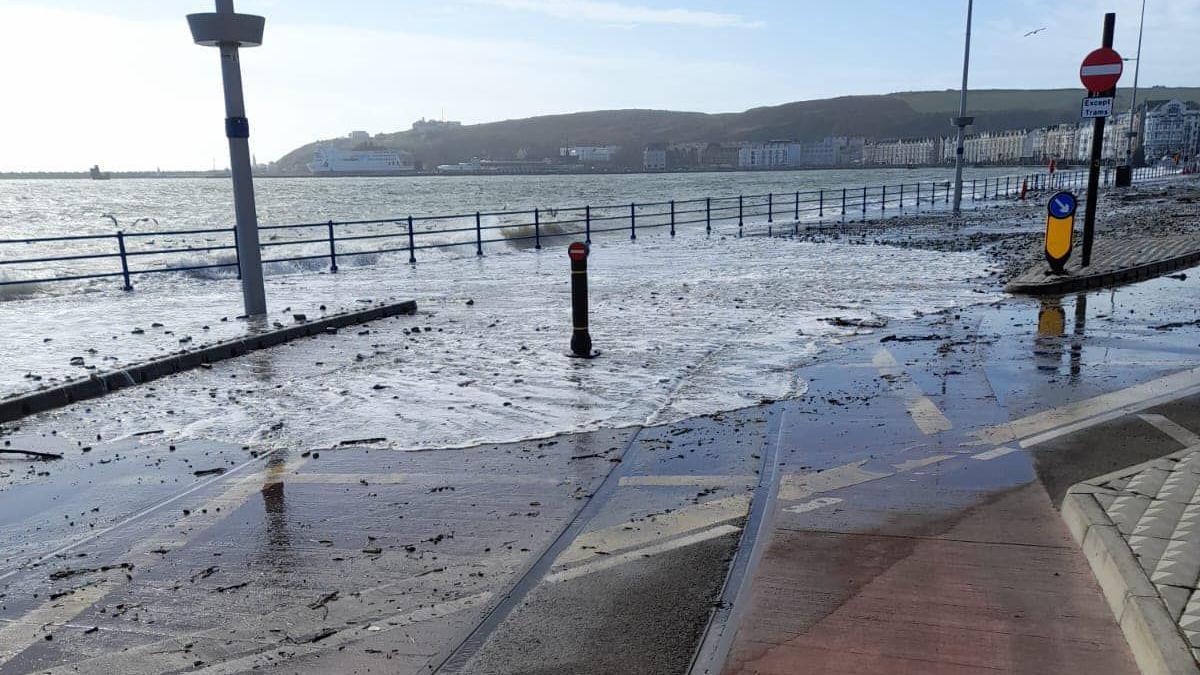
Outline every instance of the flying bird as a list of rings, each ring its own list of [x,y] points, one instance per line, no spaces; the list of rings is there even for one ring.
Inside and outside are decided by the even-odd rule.
[[[1042,31],[1046,30],[1046,26],[1038,29],[1025,33],[1023,37],[1026,37],[1034,35]]]

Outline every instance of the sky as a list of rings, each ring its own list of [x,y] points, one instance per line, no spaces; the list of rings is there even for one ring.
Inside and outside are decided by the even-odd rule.
[[[236,11],[266,16],[265,44],[241,52],[252,152],[263,163],[309,141],[365,130],[374,133],[404,130],[421,117],[480,122],[595,109],[647,108],[720,112],[832,96],[960,87],[966,0],[842,0],[838,2],[743,0],[235,0]],[[83,170],[96,163],[109,170],[202,169],[228,166],[218,50],[192,44],[184,14],[212,11],[211,0],[0,0],[0,78],[5,96],[0,104],[0,171]],[[1136,52],[1139,0],[976,0],[972,42],[970,88],[1080,87],[1077,67],[1083,55],[1099,45],[1103,12],[1117,11],[1115,48],[1129,58]],[[1200,33],[1200,0],[1148,0],[1140,85],[1200,86],[1200,62],[1193,42]],[[1121,86],[1133,82],[1130,62]]]

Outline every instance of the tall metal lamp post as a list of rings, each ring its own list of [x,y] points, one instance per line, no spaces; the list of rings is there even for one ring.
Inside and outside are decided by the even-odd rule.
[[[250,156],[248,144],[249,128],[245,113],[239,56],[239,48],[261,45],[265,19],[260,16],[234,13],[233,0],[215,0],[216,12],[186,15],[195,44],[218,47],[220,52],[226,114],[225,129],[229,145],[236,223],[237,247],[241,276],[245,312],[248,317],[267,313]]]
[[[962,81],[960,96],[959,115],[952,120],[952,124],[958,128],[955,161],[955,175],[953,199],[953,216],[958,217],[961,212],[961,208],[963,181],[962,177],[964,156],[965,128],[973,123],[974,118],[966,116],[966,107],[970,49],[971,23],[973,11],[973,0],[968,0],[965,39]]]
[[[1136,103],[1138,87],[1138,76],[1140,72],[1140,57],[1144,24],[1145,0],[1143,0],[1141,8],[1141,17],[1139,23],[1139,32],[1137,50],[1135,57],[1135,72],[1132,90],[1129,118],[1129,128],[1127,132],[1126,163],[1127,167],[1132,167],[1133,151],[1134,140],[1138,134],[1134,127],[1134,121],[1136,109]]]

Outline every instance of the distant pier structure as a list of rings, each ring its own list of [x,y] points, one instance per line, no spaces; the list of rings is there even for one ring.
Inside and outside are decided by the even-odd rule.
[[[89,170],[89,175],[92,180],[107,180],[112,176],[107,172],[102,172],[98,164],[92,166]]]

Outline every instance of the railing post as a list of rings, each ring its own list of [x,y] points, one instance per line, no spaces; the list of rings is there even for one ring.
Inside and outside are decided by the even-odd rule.
[[[327,224],[330,255],[330,269],[331,273],[335,273],[338,271],[338,267],[336,257],[336,253],[334,227],[334,223],[331,219]]]
[[[904,187],[904,183],[902,181],[899,187],[899,191],[898,208],[902,215],[903,211]]]
[[[1005,197],[1008,198],[1010,194],[1010,177],[1006,176],[1005,179]]]
[[[886,210],[886,184],[881,187],[881,217],[885,216]]]
[[[133,287],[131,285],[123,233],[123,231],[117,230],[117,236],[122,272],[124,283],[123,290],[127,291],[131,291]]]
[[[768,195],[768,223],[773,223],[773,193],[769,192]]]
[[[676,219],[675,210],[675,202],[672,198],[670,201],[670,236],[674,238],[676,234],[675,223]]]
[[[711,197],[705,197],[705,214],[706,232],[706,236],[711,236]]]
[[[864,185],[862,192],[862,200],[861,209],[862,219],[865,221],[867,210],[868,188]]]
[[[408,263],[416,265],[414,238],[413,219],[411,215],[407,219],[407,230],[410,258]]]
[[[477,249],[477,256],[483,256],[482,246],[481,225],[481,215],[479,211],[475,211],[475,225]]]
[[[944,191],[944,203],[949,205],[950,200],[951,186],[951,182],[946,182],[944,186],[945,190]]]
[[[971,201],[974,202],[976,201],[976,186],[977,180],[972,178],[971,185],[971,191],[972,189],[971,197]]]
[[[234,237],[235,260],[236,260],[237,278],[239,281],[242,277],[241,262],[239,244],[238,232],[236,227],[232,229]]]
[[[591,241],[590,236],[591,216],[590,211],[590,204],[585,207],[585,243],[590,245]]]
[[[535,242],[535,249],[539,250],[542,248],[540,240],[540,209],[535,208],[534,212]]]
[[[743,196],[739,194],[738,201],[738,237],[741,238],[743,233]]]
[[[846,188],[842,188],[841,195],[841,212],[842,220],[845,221],[846,209],[846,202],[847,192]]]
[[[936,206],[936,182],[931,181],[931,188],[930,203],[931,207]]]
[[[823,188],[819,190],[819,218],[823,220],[824,191]]]
[[[918,181],[915,185],[916,188],[914,204],[918,213],[921,205],[920,188],[920,182]]]
[[[998,177],[994,184],[994,188],[993,201],[999,198],[999,181]]]
[[[636,204],[631,202],[630,207],[630,223],[631,231],[630,240],[636,240]]]

